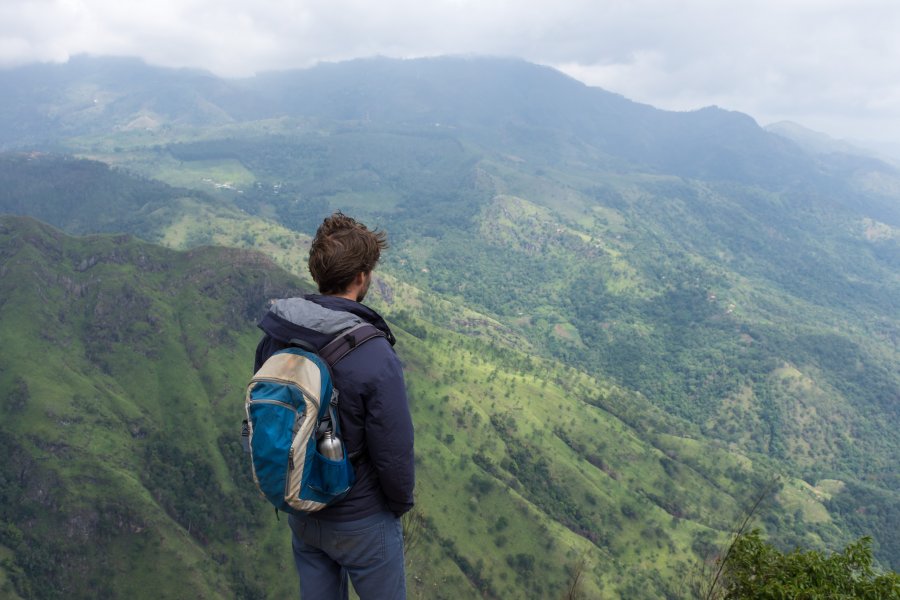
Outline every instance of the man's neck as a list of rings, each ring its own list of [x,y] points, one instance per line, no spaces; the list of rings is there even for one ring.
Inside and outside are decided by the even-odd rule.
[[[333,296],[347,299],[356,302],[362,302],[368,290],[371,280],[371,272],[367,273],[361,272],[355,277],[343,292],[331,294]]]

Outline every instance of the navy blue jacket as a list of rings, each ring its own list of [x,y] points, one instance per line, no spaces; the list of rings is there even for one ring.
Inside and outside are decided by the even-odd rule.
[[[413,427],[406,394],[401,364],[393,348],[395,339],[384,319],[373,310],[363,304],[335,296],[309,295],[304,297],[277,300],[258,325],[265,333],[257,348],[254,371],[273,353],[286,347],[291,339],[303,339],[319,350],[340,331],[363,321],[370,323],[385,333],[386,337],[376,337],[360,345],[333,366],[332,372],[338,395],[340,425],[345,448],[351,456],[360,455],[354,461],[356,481],[347,496],[340,501],[316,513],[315,517],[327,520],[344,521],[362,518],[386,509],[399,516],[412,508],[414,483]]]

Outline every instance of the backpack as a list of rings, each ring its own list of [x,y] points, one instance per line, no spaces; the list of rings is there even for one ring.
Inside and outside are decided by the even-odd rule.
[[[348,456],[342,447],[339,421],[337,417],[338,393],[333,384],[331,367],[364,342],[386,334],[369,323],[362,323],[342,332],[318,352],[307,343],[300,340],[291,340],[289,347],[272,354],[254,375],[247,386],[242,438],[245,448],[250,454],[253,479],[262,495],[279,511],[295,514],[305,514],[320,510],[344,497],[355,481],[353,462],[356,456]]]

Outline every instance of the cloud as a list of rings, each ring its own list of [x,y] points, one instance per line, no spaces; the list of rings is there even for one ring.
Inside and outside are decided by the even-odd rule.
[[[686,12],[662,14],[660,21],[669,23],[663,31],[652,25],[629,29],[630,41],[621,39],[617,42],[631,49],[626,59],[590,61],[576,60],[557,63],[558,68],[587,83],[611,89],[633,99],[677,111],[713,104],[749,113],[765,123],[789,118],[843,137],[897,138],[898,130],[889,131],[891,123],[900,121],[900,96],[896,82],[900,81],[900,43],[894,33],[900,23],[900,4],[885,2],[829,2],[752,3],[729,5],[728,10],[708,10],[700,3],[693,3]]]
[[[723,3],[716,0],[692,0],[676,3],[665,0],[518,0],[381,0],[156,0],[152,2],[119,0],[3,0],[0,10],[0,67],[31,61],[61,61],[79,53],[141,56],[153,65],[202,67],[223,76],[247,76],[259,71],[306,67],[315,63],[376,55],[412,57],[446,54],[481,54],[519,57],[558,68],[583,81],[662,108],[685,110],[712,104],[749,113],[764,122],[790,118],[840,136],[900,138],[900,103],[900,35],[900,4],[892,0],[765,0],[745,3]]]

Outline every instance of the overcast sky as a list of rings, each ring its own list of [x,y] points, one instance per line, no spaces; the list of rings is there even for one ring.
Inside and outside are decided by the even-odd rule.
[[[762,125],[788,119],[836,137],[876,143],[900,156],[900,1],[896,0],[493,0],[61,0],[0,0],[0,68],[35,61],[64,61],[73,54],[140,56],[153,65],[202,67],[223,76],[245,76],[260,71],[311,66],[316,63],[377,55],[405,58],[451,54],[477,54],[519,57],[560,69],[582,81],[661,108],[685,111],[713,104],[748,113]]]

